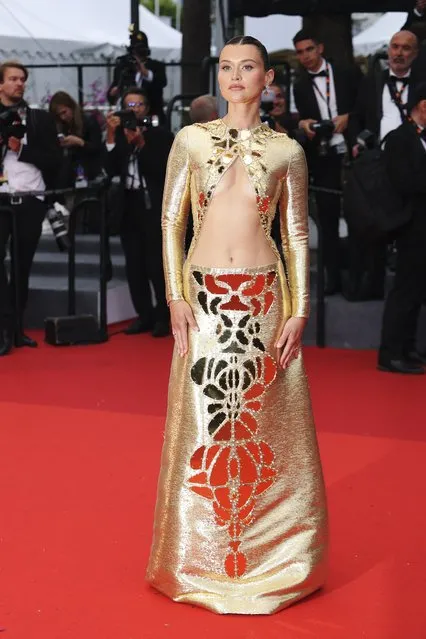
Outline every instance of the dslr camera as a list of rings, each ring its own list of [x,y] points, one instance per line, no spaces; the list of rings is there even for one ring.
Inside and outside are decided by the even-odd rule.
[[[261,120],[270,126],[270,128],[275,129],[275,124],[273,119],[271,115],[270,115],[274,107],[275,94],[270,88],[265,88],[261,95],[261,102],[260,106],[261,112]]]
[[[25,118],[25,114],[22,113],[22,107],[13,107],[0,114],[0,136],[5,143],[9,138],[14,137],[21,140],[25,135],[26,131]]]
[[[119,80],[118,81],[118,86],[121,94],[123,94],[128,88],[134,84],[134,78],[139,69],[139,62],[145,62],[148,58],[150,54],[150,49],[142,44],[135,44],[127,47],[127,53],[116,60],[116,66]]]
[[[335,129],[335,123],[331,120],[322,120],[317,122],[312,123],[309,127],[311,131],[315,132],[316,138],[319,142],[318,152],[321,157],[325,157],[329,154],[330,146],[330,142],[333,136]]]
[[[367,129],[365,129],[358,135],[357,139],[357,143],[359,147],[360,152],[367,150],[373,150],[376,146],[376,138],[375,134],[371,131]]]
[[[147,115],[142,118],[138,120],[134,111],[130,109],[120,110],[115,112],[114,115],[120,118],[120,123],[122,128],[128,129],[133,131],[137,130],[138,126],[147,128],[159,126],[159,120],[158,116],[154,115]]]

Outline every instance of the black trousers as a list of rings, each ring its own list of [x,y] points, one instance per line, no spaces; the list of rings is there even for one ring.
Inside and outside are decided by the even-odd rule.
[[[388,239],[371,240],[361,237],[349,227],[349,280],[347,290],[348,297],[354,301],[375,298],[383,298],[385,291]]]
[[[148,322],[169,321],[169,311],[166,301],[162,256],[161,215],[159,211],[150,210],[145,211],[143,192],[127,190],[124,195],[124,207],[120,231],[121,240],[126,262],[126,272],[131,298],[136,312],[142,320]],[[150,282],[154,290],[156,305],[154,309],[151,293]]]
[[[425,299],[426,289],[426,216],[424,210],[416,210],[413,215],[411,222],[398,232],[396,243],[397,253],[395,274],[393,286],[386,301],[383,319],[380,352],[380,357],[384,359],[398,359],[415,349],[418,323],[422,303]]]
[[[324,264],[329,277],[335,279],[339,279],[340,265],[339,227],[341,212],[341,196],[319,192],[315,194],[319,221],[321,225],[323,236],[324,258]],[[313,181],[314,186],[323,187],[332,189],[341,190],[342,186],[342,169],[343,155],[332,154],[326,157],[312,157],[309,161],[309,166]]]
[[[17,237],[12,240],[17,242],[18,259],[19,258],[17,278],[16,283],[12,272],[10,280],[7,274],[5,260],[7,248],[12,232],[12,222],[10,214],[0,208],[0,328],[13,330],[16,321],[15,310],[15,287],[18,285],[21,320],[27,302],[30,272],[35,252],[41,235],[42,225],[46,212],[46,203],[34,197],[22,198],[22,204],[13,205],[12,209],[17,221]]]

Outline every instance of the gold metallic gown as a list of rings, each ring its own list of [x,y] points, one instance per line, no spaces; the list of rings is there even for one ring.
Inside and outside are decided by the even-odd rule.
[[[324,488],[306,377],[301,354],[284,371],[276,365],[274,344],[289,316],[307,317],[309,310],[309,268],[306,165],[303,152],[297,143],[263,125],[251,130],[229,129],[221,119],[210,123],[185,127],[177,136],[169,159],[163,207],[163,248],[168,301],[185,299],[192,307],[200,332],[190,331],[188,356],[181,358],[175,349],[171,370],[165,438],[159,479],[153,544],[146,578],[154,587],[176,601],[199,605],[218,613],[265,614],[276,612],[315,591],[324,583],[327,548],[327,517]],[[273,264],[247,268],[207,268],[191,264],[191,255],[196,244],[204,218],[220,178],[237,157],[241,159],[256,193],[260,221],[277,258]],[[270,232],[277,206],[279,210],[285,265],[281,262]],[[194,240],[184,263],[184,239],[189,209],[193,212]]]

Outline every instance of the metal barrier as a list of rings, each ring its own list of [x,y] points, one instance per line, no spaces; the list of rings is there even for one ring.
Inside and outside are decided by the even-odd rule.
[[[18,236],[16,206],[21,204],[23,198],[42,196],[48,198],[70,195],[84,195],[70,212],[69,229],[70,248],[68,252],[68,301],[67,305],[68,315],[76,315],[75,254],[75,232],[78,213],[89,204],[99,207],[100,231],[99,296],[99,340],[104,341],[108,340],[107,323],[107,266],[108,244],[106,209],[106,182],[95,181],[82,188],[75,188],[57,189],[42,191],[28,191],[0,194],[0,210],[9,214],[12,222],[11,231],[11,279],[14,283],[14,299],[16,346],[22,345],[22,312],[19,287],[19,249],[17,240]]]
[[[186,102],[190,102],[195,98],[199,97],[199,94],[180,94],[173,97],[169,102],[166,109],[166,124],[170,131],[172,128],[172,124],[171,122],[173,111],[175,108],[176,103],[181,102],[181,103]],[[184,107],[180,108],[183,112]]]
[[[324,265],[324,249],[323,230],[319,219],[310,207],[309,215],[316,225],[318,237],[317,262],[317,280],[316,301],[317,305],[316,328],[316,343],[318,347],[324,348],[326,345],[326,325],[325,302],[325,288]],[[320,187],[313,185],[309,185],[309,192],[313,194],[321,192],[342,197],[343,191],[324,187]]]

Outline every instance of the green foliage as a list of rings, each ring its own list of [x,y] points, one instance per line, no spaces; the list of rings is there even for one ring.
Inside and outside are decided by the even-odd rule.
[[[172,0],[160,0],[160,16],[168,16],[172,18],[172,26],[176,29],[176,3]],[[155,13],[155,0],[140,0],[140,3],[153,13]],[[144,30],[142,25],[140,25],[141,30]]]

